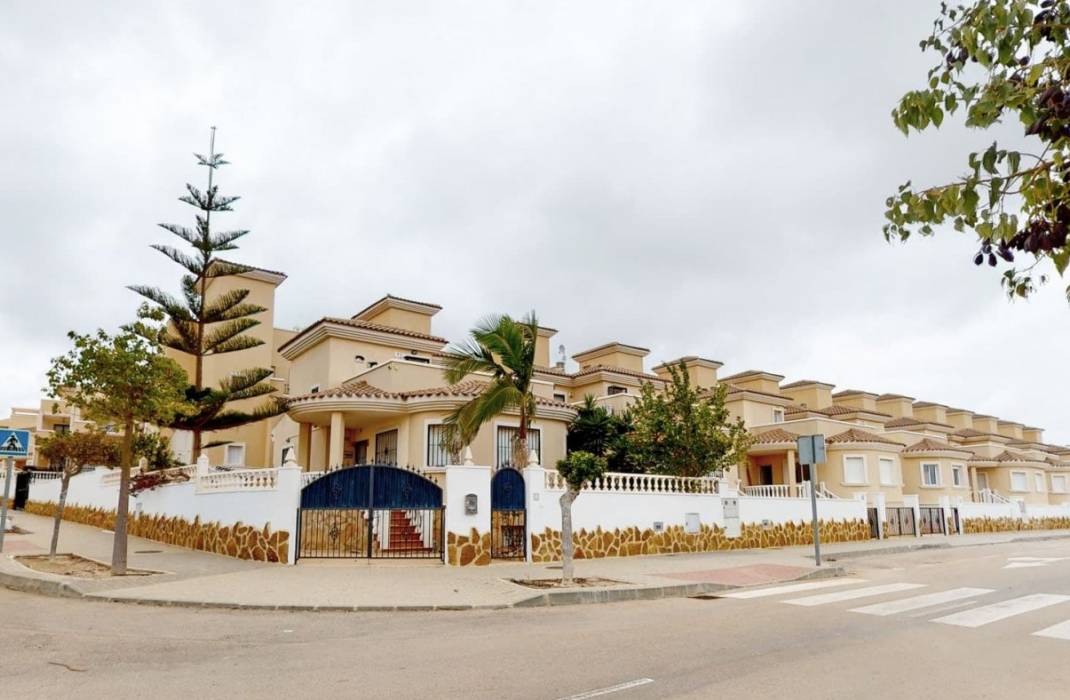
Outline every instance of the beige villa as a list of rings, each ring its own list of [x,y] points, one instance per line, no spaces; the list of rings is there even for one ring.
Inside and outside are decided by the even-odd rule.
[[[755,369],[721,376],[722,363],[695,354],[648,366],[649,349],[616,340],[572,354],[573,366],[550,358],[554,328],[542,327],[538,334],[535,391],[538,401],[530,444],[542,464],[550,469],[565,453],[567,425],[587,395],[611,411],[625,410],[647,382],[659,390],[669,379],[668,364],[682,364],[696,387],[726,386],[729,413],[744,420],[755,441],[735,475],[745,494],[798,496],[811,475],[796,459],[796,440],[800,434],[825,434],[829,456],[812,477],[824,494],[895,506],[914,500],[921,506],[968,501],[1052,505],[1070,502],[1070,448],[1045,442],[1041,428],[899,394],[838,390],[832,383],[813,380],[785,381],[784,375]],[[278,392],[289,400],[286,416],[208,436],[228,444],[207,451],[211,464],[225,466],[278,466],[291,457],[304,469],[316,471],[369,462],[393,464],[435,472],[453,458],[443,440],[443,420],[448,413],[477,394],[485,377],[473,376],[452,387],[444,382],[441,361],[449,340],[436,334],[431,325],[441,306],[387,294],[350,316],[325,316],[297,332],[275,326],[275,292],[287,277],[280,272],[255,268],[242,275],[213,281],[220,293],[236,287],[250,288],[250,301],[265,307],[252,333],[264,341],[262,346],[206,360],[206,380],[212,384],[245,367],[271,367]],[[469,447],[476,463],[510,467],[518,417],[507,412],[483,428]],[[38,435],[83,425],[74,409],[47,398],[31,409],[15,408],[3,426],[31,428]],[[172,437],[173,448],[180,460],[188,460],[190,437],[179,433]]]

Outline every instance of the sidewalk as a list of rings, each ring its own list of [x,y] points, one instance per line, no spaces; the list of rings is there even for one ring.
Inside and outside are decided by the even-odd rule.
[[[155,575],[86,580],[34,572],[15,561],[17,555],[47,553],[52,519],[19,512],[15,519],[26,534],[8,534],[0,561],[0,585],[47,594],[133,603],[266,609],[345,610],[436,610],[491,609],[673,597],[711,593],[732,588],[844,574],[838,560],[929,547],[965,546],[1070,536],[1070,531],[1022,532],[944,537],[938,536],[833,544],[821,548],[829,563],[815,568],[812,547],[586,560],[576,561],[576,576],[606,578],[617,583],[595,588],[537,590],[513,583],[510,579],[558,578],[560,564],[497,563],[483,567],[445,567],[436,562],[419,561],[303,560],[296,566],[250,562],[133,537],[129,540],[129,568],[163,572]],[[59,550],[106,562],[110,560],[112,534],[77,523],[63,522]]]

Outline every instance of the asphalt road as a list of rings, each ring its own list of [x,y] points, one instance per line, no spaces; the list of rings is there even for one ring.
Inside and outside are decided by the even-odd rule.
[[[0,590],[0,697],[34,697],[229,697],[530,698],[603,697],[615,700],[670,697],[911,698],[991,697],[1070,698],[1070,626],[1057,627],[1070,619],[1070,539],[1025,544],[997,545],[850,560],[854,581],[815,582],[817,587],[749,598],[690,599],[492,612],[364,614],[251,612],[160,608],[44,598]]]

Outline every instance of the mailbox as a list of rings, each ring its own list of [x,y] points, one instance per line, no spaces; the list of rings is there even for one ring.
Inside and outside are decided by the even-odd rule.
[[[464,498],[464,505],[465,515],[471,516],[478,514],[478,498],[476,494],[466,494]]]

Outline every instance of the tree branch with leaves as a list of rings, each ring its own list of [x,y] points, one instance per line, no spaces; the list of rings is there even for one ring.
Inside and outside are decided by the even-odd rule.
[[[1024,138],[1035,146],[1027,150],[1002,147],[995,141],[987,149],[969,154],[965,173],[950,182],[917,190],[909,180],[886,200],[884,235],[888,240],[906,240],[915,235],[932,236],[939,225],[950,224],[957,231],[971,230],[980,238],[974,264],[1027,263],[1021,267],[1008,267],[1000,280],[1010,297],[1028,297],[1048,276],[1036,269],[1048,260],[1062,277],[1070,264],[1070,59],[1070,2],[1050,0],[980,0],[954,5],[942,2],[930,36],[919,43],[923,52],[936,53],[939,62],[928,72],[926,88],[906,93],[892,112],[893,123],[905,134],[942,125],[946,115],[963,114],[965,126],[984,130],[1012,116],[1021,124]]]

